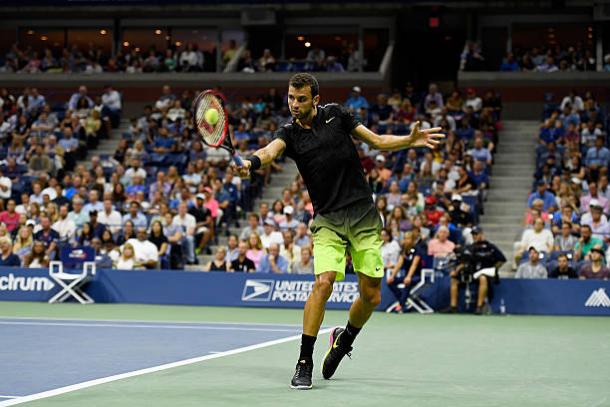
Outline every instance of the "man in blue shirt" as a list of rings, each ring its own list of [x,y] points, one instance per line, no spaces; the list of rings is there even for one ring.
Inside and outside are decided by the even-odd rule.
[[[136,201],[131,201],[129,209],[129,213],[125,214],[122,219],[123,226],[128,220],[132,221],[136,229],[142,227],[147,229],[147,220],[145,215],[139,212],[140,204]]]
[[[269,247],[269,253],[262,258],[260,263],[257,272],[264,273],[280,273],[285,274],[288,270],[288,260],[279,254],[279,245],[276,243],[271,243]]]
[[[554,205],[556,204],[556,200],[553,194],[546,190],[546,183],[541,180],[537,182],[537,190],[531,193],[528,199],[528,207],[532,208],[533,201],[537,199],[541,199],[544,203],[543,211],[547,212]]]
[[[605,139],[603,135],[596,137],[595,145],[587,150],[585,161],[586,166],[595,168],[604,167],[608,166],[610,159],[610,150],[604,146]]]
[[[363,108],[369,110],[369,105],[367,101],[361,94],[361,88],[355,85],[352,89],[351,95],[345,103],[345,107],[352,111],[355,116],[358,116],[360,109]],[[364,118],[356,117],[361,120]]]

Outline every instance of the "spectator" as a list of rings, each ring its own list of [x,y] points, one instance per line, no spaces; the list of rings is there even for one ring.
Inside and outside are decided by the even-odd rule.
[[[573,251],[578,240],[572,233],[572,223],[568,221],[564,221],[561,226],[561,233],[554,237],[554,251],[564,251],[569,252]]]
[[[256,267],[253,261],[247,257],[248,245],[247,241],[241,240],[238,244],[238,255],[236,259],[231,262],[231,270],[237,272],[255,272]]]
[[[443,96],[438,90],[438,86],[434,83],[430,83],[428,93],[424,99],[424,108],[425,110],[429,109],[431,101],[434,101],[437,107],[442,108],[444,107]]]
[[[392,236],[391,231],[384,227],[381,232],[381,236],[383,243],[381,249],[381,253],[384,265],[386,272],[393,270],[396,264],[401,253],[401,248],[398,242],[394,240]]]
[[[463,108],[466,113],[468,112],[467,108],[471,108],[476,113],[480,112],[482,108],[482,100],[476,93],[475,88],[468,88],[466,92],[466,97]]]
[[[537,181],[537,190],[529,195],[528,200],[528,207],[532,208],[533,201],[536,199],[541,199],[544,203],[543,211],[548,211],[552,206],[556,204],[555,196],[551,192],[547,191],[546,184],[544,181]]]
[[[133,246],[129,243],[122,245],[121,254],[118,260],[117,260],[114,268],[120,270],[132,270],[136,268],[137,264],[135,258],[135,254]]]
[[[128,220],[132,222],[136,228],[142,227],[146,229],[147,225],[147,220],[144,214],[140,213],[140,205],[138,201],[132,201],[129,205],[129,212],[122,217],[122,222],[123,226]]]
[[[0,200],[1,200],[6,203],[7,199],[11,198],[12,192],[12,183],[11,179],[4,174],[4,170],[1,166],[0,169]]]
[[[549,274],[549,278],[564,279],[574,279],[578,277],[576,272],[573,267],[569,263],[567,255],[562,253],[557,257],[558,264],[551,270]]]
[[[220,246],[216,251],[215,255],[213,260],[208,263],[205,267],[204,271],[220,271],[225,272],[230,271],[230,263],[226,260],[227,252],[226,248]]]
[[[588,256],[592,248],[596,247],[601,248],[603,245],[603,241],[600,239],[592,235],[592,230],[590,226],[585,224],[580,227],[581,236],[575,246],[574,251],[574,260],[579,261],[584,259],[588,259]]]
[[[528,249],[529,257],[528,262],[520,264],[518,268],[516,273],[515,278],[526,279],[547,279],[547,271],[544,265],[539,262],[539,253],[536,248],[532,246]]]
[[[279,229],[283,232],[287,230],[295,230],[299,223],[296,219],[293,218],[294,210],[293,206],[288,205],[283,208],[283,213],[285,217],[279,224]]]
[[[587,150],[585,161],[586,166],[590,168],[595,169],[602,167],[607,167],[610,163],[610,150],[604,146],[605,138],[602,134],[595,137],[595,145]]]
[[[270,71],[274,70],[276,61],[271,52],[270,49],[264,49],[263,54],[260,58],[258,62],[259,70],[263,72],[268,71]]]
[[[197,222],[194,216],[187,212],[187,206],[186,202],[181,202],[178,207],[178,212],[174,217],[172,223],[174,225],[182,227],[184,231],[184,246],[185,256],[188,264],[196,264],[195,249],[195,235],[197,226]]]
[[[358,86],[353,86],[350,97],[345,101],[345,106],[357,119],[361,120],[364,118],[359,117],[359,113],[362,108],[368,110],[369,106],[367,101],[361,94],[361,88]]]
[[[157,248],[158,254],[159,259],[162,259],[165,255],[169,253],[169,244],[168,239],[165,235],[163,225],[160,220],[156,220],[151,222],[150,234],[149,235],[148,240],[154,244]]]
[[[292,266],[296,263],[300,262],[301,254],[301,247],[295,244],[294,243],[294,232],[289,229],[282,231],[283,243],[280,247],[280,255],[289,261],[289,271],[292,272]]]
[[[514,72],[519,71],[521,70],[519,65],[517,61],[516,61],[512,52],[508,52],[502,63],[500,67],[500,71],[507,72]]]
[[[0,237],[0,266],[7,267],[17,267],[21,266],[21,261],[19,257],[12,252],[13,248],[10,238],[6,236],[2,236],[4,237]]]
[[[159,259],[158,248],[148,238],[146,227],[139,226],[137,229],[137,238],[131,238],[126,243],[132,245],[135,255],[136,266],[150,269],[158,268],[159,264]]]
[[[258,270],[262,259],[265,254],[262,244],[261,239],[258,234],[252,233],[248,239],[248,250],[246,255],[249,259],[253,261],[255,265],[257,270]]]
[[[15,200],[9,198],[6,208],[8,208],[0,213],[0,221],[6,225],[8,232],[13,232],[17,227],[19,223],[19,213],[15,212],[16,205]]]
[[[76,233],[76,225],[74,220],[70,219],[69,214],[69,209],[68,205],[61,205],[59,211],[59,218],[52,226],[53,230],[55,230],[59,235],[59,242],[63,244],[64,243],[70,243],[74,241]]]
[[[25,226],[21,226],[14,240],[13,249],[13,253],[19,257],[22,264],[25,264],[25,258],[31,253],[33,246],[34,242],[33,237],[32,228]]]
[[[122,218],[120,212],[114,209],[113,204],[111,199],[104,199],[103,204],[103,210],[98,212],[98,222],[104,225],[111,231],[113,235],[117,234],[121,228],[122,222]]]
[[[301,222],[297,225],[296,234],[294,240],[295,244],[296,244],[301,247],[306,246],[310,246],[311,244],[311,239],[309,235],[308,229],[306,224],[302,222]]]
[[[47,256],[44,243],[41,241],[34,241],[31,253],[27,255],[24,260],[24,266],[28,268],[47,268],[49,264],[49,257]]]
[[[314,263],[312,259],[312,251],[310,247],[306,246],[301,248],[301,256],[300,260],[292,265],[291,273],[296,274],[305,274],[314,275]]]
[[[288,260],[279,254],[279,244],[275,243],[271,243],[269,247],[267,255],[263,256],[258,267],[257,268],[257,272],[264,273],[269,273],[284,274],[288,272],[289,263]]]
[[[428,255],[433,257],[444,258],[453,253],[455,248],[455,244],[449,238],[449,231],[448,227],[444,226],[440,226],[437,230],[435,238],[430,240],[428,243]]]
[[[51,259],[55,258],[56,251],[58,242],[60,237],[58,233],[51,228],[51,219],[47,216],[44,215],[40,217],[40,223],[41,229],[34,234],[34,240],[42,242],[45,245],[46,251],[45,253],[47,257]]]
[[[610,270],[604,265],[602,261],[604,253],[601,247],[594,247],[590,250],[591,256],[591,261],[586,263],[580,268],[579,275],[579,279],[599,279],[608,280],[610,277]]]
[[[278,247],[284,243],[282,234],[275,230],[275,223],[272,219],[267,219],[264,223],[264,229],[263,233],[260,237],[263,247],[263,248],[268,249],[272,243],[278,244]]]
[[[87,95],[88,91],[86,86],[80,86],[77,92],[72,95],[68,103],[68,109],[73,111],[77,110],[78,105],[81,100],[90,108],[94,106],[93,100]]]
[[[250,213],[248,216],[248,225],[243,228],[239,236],[240,240],[248,240],[249,236],[253,233],[260,235],[264,233],[263,227],[260,224],[260,218],[258,214],[254,213]]]

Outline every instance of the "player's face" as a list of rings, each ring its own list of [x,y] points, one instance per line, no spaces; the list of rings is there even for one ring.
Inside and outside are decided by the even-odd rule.
[[[288,103],[292,116],[297,119],[305,119],[311,116],[313,111],[319,100],[319,94],[312,98],[310,86],[304,86],[298,89],[291,86],[289,86],[288,97]]]

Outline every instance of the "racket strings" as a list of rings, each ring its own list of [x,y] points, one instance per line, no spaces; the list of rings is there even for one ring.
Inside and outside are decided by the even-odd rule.
[[[196,114],[196,122],[199,130],[206,143],[213,145],[219,144],[221,138],[224,130],[224,124],[226,120],[225,112],[219,100],[214,95],[208,94],[200,98],[197,103]],[[214,108],[218,111],[219,117],[217,123],[213,125],[207,122],[205,118],[205,113],[209,108]]]

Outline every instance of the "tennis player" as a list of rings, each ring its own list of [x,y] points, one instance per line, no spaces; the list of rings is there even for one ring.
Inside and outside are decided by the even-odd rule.
[[[303,330],[300,353],[291,385],[294,389],[312,389],[313,354],[314,344],[325,313],[325,305],[333,290],[333,283],[345,277],[346,253],[349,249],[359,283],[359,297],[351,306],[346,328],[334,328],[331,334],[331,345],[323,361],[322,374],[325,379],[331,379],[344,355],[350,354],[354,340],[381,300],[380,290],[384,271],[380,249],[382,244],[380,236],[383,221],[376,209],[352,136],[379,150],[395,151],[411,147],[435,147],[444,136],[438,127],[420,131],[419,123],[414,124],[410,136],[378,135],[360,123],[342,105],[332,104],[320,106],[319,86],[315,77],[306,73],[297,73],[289,80],[288,103],[293,120],[275,133],[273,141],[244,160],[244,167],[236,168],[242,177],[268,164],[283,153],[294,160],[309,192],[315,213],[311,228],[314,246],[315,285],[304,307]]]

